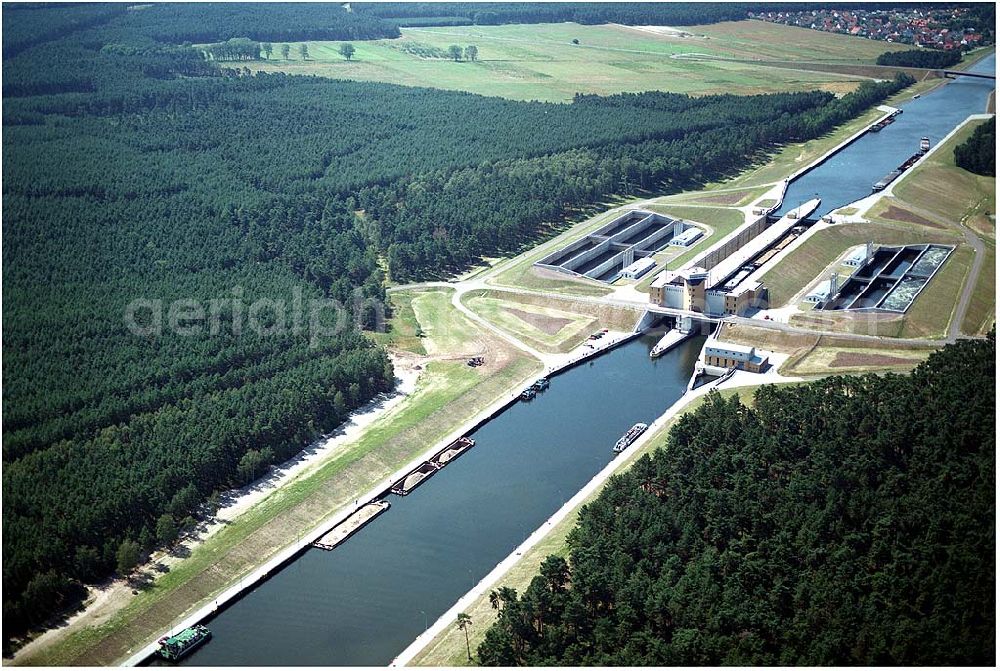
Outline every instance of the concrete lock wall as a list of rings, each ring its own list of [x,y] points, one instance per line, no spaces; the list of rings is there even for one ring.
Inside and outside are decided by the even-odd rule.
[[[606,239],[590,249],[582,252],[563,263],[564,267],[574,272],[578,272],[576,269],[608,250],[611,245],[610,239]]]
[[[692,265],[710,269],[742,247],[766,229],[769,225],[767,216],[765,215],[731,233],[722,243],[707,252]]]
[[[668,237],[672,239],[674,236],[674,226],[668,225],[654,232],[649,236],[636,243],[636,247],[642,249],[652,249],[653,246],[660,241]]]

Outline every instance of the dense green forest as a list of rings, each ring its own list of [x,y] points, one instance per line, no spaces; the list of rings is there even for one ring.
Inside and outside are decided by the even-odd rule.
[[[902,67],[912,67],[934,69],[951,67],[961,62],[962,56],[961,51],[949,51],[926,49],[913,50],[896,52],[886,52],[880,55],[875,62],[879,65]]]
[[[995,116],[976,128],[972,135],[964,143],[954,148],[954,155],[957,166],[974,173],[987,176],[995,176],[996,170],[996,149]]]
[[[477,652],[483,665],[693,666],[698,665],[810,666],[821,665],[908,666],[991,665],[995,655],[995,340],[992,332],[986,341],[963,340],[932,355],[910,375],[834,377],[798,386],[759,388],[752,409],[712,391],[704,405],[677,420],[665,446],[639,459],[629,471],[613,477],[596,500],[585,506],[568,539],[569,557],[549,556],[522,596],[505,587],[490,596],[498,615]]]
[[[233,5],[137,5],[26,6],[4,13],[3,112],[3,319],[3,541],[4,631],[8,636],[40,622],[77,593],[76,585],[128,567],[131,550],[155,548],[164,514],[178,525],[214,492],[245,483],[341,422],[350,411],[393,384],[388,358],[358,330],[378,328],[386,268],[393,279],[423,278],[467,265],[480,255],[518,250],[553,222],[616,193],[671,189],[735,171],[787,141],[814,138],[910,83],[906,78],[870,85],[840,99],[819,92],[747,97],[646,94],[580,98],[568,105],[516,102],[461,93],[275,74],[259,74],[213,62],[175,40],[304,39],[318,30],[351,30],[369,21],[323,5],[254,5],[255,28],[232,17]],[[129,305],[145,305],[139,314],[143,337],[128,327]],[[319,301],[336,301],[347,310],[310,312]]]

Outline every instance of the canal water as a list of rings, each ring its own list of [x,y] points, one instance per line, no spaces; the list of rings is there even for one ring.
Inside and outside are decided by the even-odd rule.
[[[183,662],[192,665],[386,665],[570,498],[613,458],[612,444],[636,422],[650,423],[683,395],[704,338],[692,338],[655,361],[647,355],[659,336],[645,335],[552,378],[550,388],[528,403],[517,403],[472,434],[477,444],[406,497],[389,496],[393,507],[334,551],[312,549],[208,622],[214,638]]]
[[[782,205],[781,214],[798,207],[801,203],[819,196],[822,200],[818,214],[826,213],[871,194],[871,186],[919,150],[920,138],[928,136],[933,146],[971,114],[984,113],[988,96],[996,81],[969,77],[960,77],[916,99],[912,99],[899,106],[903,113],[895,117],[896,121],[877,133],[868,133],[828,160],[789,185]],[[969,71],[984,74],[995,74],[995,54],[991,54],[973,66]]]

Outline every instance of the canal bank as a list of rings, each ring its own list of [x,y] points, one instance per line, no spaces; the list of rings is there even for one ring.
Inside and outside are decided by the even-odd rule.
[[[647,354],[657,338],[643,335],[553,378],[550,388],[528,403],[518,403],[471,434],[477,445],[403,500],[394,498],[392,509],[333,551],[310,550],[209,621],[214,638],[185,662],[197,665],[249,664],[380,665],[387,663],[496,564],[612,459],[611,445],[634,421],[652,421],[682,395],[702,339],[693,339],[654,362]]]
[[[727,380],[717,380],[686,393],[652,423],[646,433],[603,469],[561,508],[540,526],[471,590],[460,599],[431,626],[394,659],[390,666],[443,666],[460,663],[456,660],[443,658],[436,651],[437,646],[445,645],[444,636],[453,635],[458,613],[479,611],[473,621],[480,632],[488,627],[490,622],[481,622],[481,615],[495,616],[495,612],[482,613],[481,602],[487,592],[507,584],[513,570],[523,563],[544,557],[531,557],[532,551],[543,543],[551,544],[553,535],[567,533],[566,524],[572,524],[582,505],[597,495],[611,476],[629,469],[638,456],[665,443],[666,431],[678,417],[692,408],[697,400],[714,390],[723,390],[771,384],[784,384],[802,382],[802,378],[778,376],[776,365],[768,375],[738,372]],[[466,652],[462,643],[462,656]]]
[[[870,195],[874,183],[905,161],[917,151],[922,137],[929,137],[933,147],[938,144],[970,115],[982,112],[995,85],[995,80],[960,77],[897,105],[902,110],[893,123],[876,133],[864,131],[856,134],[846,145],[838,147],[792,175],[784,190],[781,214],[812,198],[820,197],[823,202],[822,212],[826,214]],[[995,71],[995,53],[991,53],[967,69],[971,72],[992,75]]]

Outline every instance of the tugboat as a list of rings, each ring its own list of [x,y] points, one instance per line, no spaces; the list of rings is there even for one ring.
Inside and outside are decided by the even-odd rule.
[[[648,426],[644,423],[636,423],[618,440],[614,446],[613,451],[616,453],[620,453],[628,447],[641,435],[647,430]]]
[[[177,662],[202,644],[208,641],[212,636],[211,631],[202,625],[194,625],[173,636],[164,637],[159,640],[160,647],[158,651],[159,655],[168,661]]]

